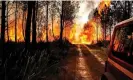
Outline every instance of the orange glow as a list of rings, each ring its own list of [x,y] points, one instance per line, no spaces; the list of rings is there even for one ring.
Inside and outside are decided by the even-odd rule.
[[[24,37],[22,31],[23,33],[22,26],[22,19],[20,18],[18,19],[17,20],[17,26],[16,24],[17,30],[17,42],[23,42],[24,41]],[[7,23],[11,25],[8,25],[9,29],[9,35],[8,33],[9,37],[9,41],[13,41],[14,43],[15,39],[15,21],[10,21]],[[6,42],[8,40],[7,35],[6,33]],[[4,32],[7,33],[7,32],[8,31]]]
[[[102,10],[106,10],[106,8],[110,6],[110,2],[112,1],[108,0],[109,1],[104,0],[106,1],[101,1],[100,5],[99,3],[98,12],[99,16],[95,16],[90,20],[88,20],[88,22],[81,26],[82,25],[74,24],[74,25],[72,29],[71,30],[69,38],[70,42],[74,44],[92,44],[97,42],[98,39],[98,41],[103,39],[103,35],[101,26],[102,26],[100,23],[100,18],[99,18],[101,15]]]
[[[111,3],[111,1],[109,0],[103,0],[99,5],[98,9],[98,13],[101,15],[102,10],[103,10],[109,7]]]
[[[101,25],[95,21],[95,18],[92,19],[85,24],[84,27],[83,32],[82,30],[81,34],[77,33],[79,32],[75,33],[76,32],[75,28],[76,30],[76,25],[72,28],[69,39],[70,39],[70,43],[71,42],[74,44],[90,44],[98,42],[97,41],[97,37],[99,41],[100,39],[101,41],[102,37]],[[98,38],[97,36],[98,33]],[[78,35],[80,36],[77,36]]]
[[[110,6],[110,0],[108,1],[101,1],[101,3],[99,5],[98,10],[99,16],[95,16],[92,19],[88,20],[88,15],[90,15],[86,13],[85,15],[79,14],[78,15],[80,16],[80,20],[75,20],[75,23],[72,23],[72,21],[65,21],[64,26],[63,37],[67,38],[72,44],[92,44],[97,42],[97,39],[100,40],[104,39],[101,37],[103,37],[102,30],[101,26],[103,25],[100,24],[100,20],[99,15],[100,17],[101,15],[102,10],[106,9],[105,6],[105,4],[107,8],[108,7]],[[54,18],[53,25],[53,32],[52,29],[52,22],[49,22],[48,29],[48,35],[49,41],[52,41],[56,39],[56,40],[59,39],[60,33],[60,19],[56,18],[55,20]],[[16,16],[20,18],[17,19],[17,42],[24,42],[23,30],[22,25],[22,15],[20,16]],[[44,26],[40,27],[39,31],[38,29],[38,25],[37,28],[37,42],[43,41],[44,43],[46,40],[46,27]],[[9,27],[9,40],[11,41],[15,41],[15,22],[11,22],[13,21],[11,20],[8,21]],[[8,40],[7,35],[8,34],[4,34],[6,35],[6,41]],[[24,20],[24,27],[26,23]],[[24,15],[27,16],[27,14]],[[10,17],[13,18],[15,17]],[[5,33],[7,33],[6,31]],[[25,27],[24,28],[25,30]],[[25,34],[25,31],[24,32]]]

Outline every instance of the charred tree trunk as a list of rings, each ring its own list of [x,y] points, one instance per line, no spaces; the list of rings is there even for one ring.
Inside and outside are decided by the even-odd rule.
[[[46,42],[48,42],[48,2],[47,0],[46,11],[46,16],[47,14],[46,19]]]
[[[6,13],[7,17],[7,41],[9,41],[9,33],[8,22],[8,2],[7,5],[7,15]]]
[[[111,25],[110,27],[110,42],[111,40]]]
[[[37,6],[36,8],[36,2],[33,2],[33,10],[32,23],[32,44],[35,45],[36,43],[36,10]]]
[[[33,2],[28,2],[28,11],[26,24],[25,35],[26,40],[25,38],[26,49],[29,47],[30,43],[30,33],[31,23],[32,11]]]
[[[105,11],[103,16],[105,17],[103,17],[104,21],[103,23],[104,27],[104,40],[106,40],[106,13]]]
[[[0,57],[2,60],[2,66],[5,60],[4,48],[5,38],[5,12],[6,8],[5,1],[2,1],[2,8],[1,15],[2,13],[1,20],[1,45],[2,43],[1,48],[2,46],[1,51]],[[0,62],[1,62],[1,61],[0,60]]]
[[[64,24],[63,17],[63,0],[62,3],[62,12],[60,16],[60,25],[61,23],[60,28],[60,41],[64,40],[62,39],[63,37],[63,22]]]
[[[54,34],[53,23],[53,12],[52,15],[52,33],[54,38],[55,38]]]
[[[63,17],[61,13],[60,18],[60,25],[61,23],[60,28],[60,41],[62,41],[63,31],[63,21],[62,17]]]
[[[17,3],[16,1],[16,5],[15,16],[15,42],[17,42]]]
[[[24,30],[25,32],[24,27],[25,15],[24,11],[23,10],[23,14],[22,17],[23,15],[22,22],[22,32],[24,40],[25,40],[25,35],[24,32],[25,34]]]
[[[125,1],[125,19],[131,18],[130,17],[131,9],[130,2],[131,1]]]
[[[104,22],[104,38],[106,41],[106,24]]]
[[[98,24],[97,26],[97,44],[98,42]]]

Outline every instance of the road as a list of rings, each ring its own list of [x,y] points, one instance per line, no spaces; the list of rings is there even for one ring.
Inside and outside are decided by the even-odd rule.
[[[72,46],[69,51],[67,58],[66,58],[64,62],[63,60],[63,68],[60,70],[62,71],[61,74],[63,77],[61,77],[61,80],[99,80],[100,78],[100,77],[104,71],[105,62],[107,58],[107,56],[105,52],[105,50],[104,50],[99,47],[90,46],[82,45],[75,45],[77,46]]]

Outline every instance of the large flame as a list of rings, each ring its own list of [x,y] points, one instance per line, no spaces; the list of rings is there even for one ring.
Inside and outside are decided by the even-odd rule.
[[[73,23],[70,21],[65,21],[63,36],[68,39],[71,43],[76,44],[92,44],[97,42],[97,40],[102,40],[102,35],[103,37],[102,30],[100,20],[100,18],[102,10],[103,10],[110,6],[110,0],[108,1],[100,1],[98,4],[96,0],[96,4],[93,7],[89,6],[88,8],[88,3],[85,1],[84,1],[79,4],[79,9],[77,13],[76,11],[76,17],[73,21]],[[59,18],[55,18],[53,22],[53,28],[52,26],[52,22],[49,22],[48,29],[48,33],[49,41],[52,41],[59,38],[60,34],[60,20]],[[22,22],[23,19],[22,15],[18,14],[17,25],[17,42],[24,42],[24,34],[26,33],[23,33],[25,29],[25,26],[23,29],[22,24],[23,23],[24,23],[24,27],[26,22]],[[9,40],[11,41],[15,41],[15,22],[12,20],[15,18],[13,14],[8,21],[9,27],[9,31],[8,29],[9,36]],[[46,28],[45,26],[39,27],[37,25],[37,42],[42,41],[46,41]],[[96,9],[97,7],[99,16],[89,16],[94,9]],[[7,30],[5,33],[6,37],[6,42],[8,39],[7,34]],[[25,11],[25,16],[27,16],[26,12]],[[10,12],[12,13],[15,9],[14,10]]]
[[[100,23],[100,18],[99,18],[101,15],[102,10],[103,10],[110,6],[110,2],[109,0],[107,1],[101,1],[99,5],[97,6],[98,8],[98,12],[99,16],[94,16],[90,19],[88,19],[89,13],[90,13],[89,9],[87,12],[86,9],[87,6],[84,5],[86,5],[85,1],[84,3],[81,3],[81,5],[79,9],[79,12],[78,16],[79,16],[78,20],[75,20],[76,22],[73,26],[72,30],[71,30],[69,39],[71,43],[72,42],[74,44],[91,44],[95,43],[100,40],[102,40],[102,34],[103,36],[102,31],[101,25],[102,26]]]
[[[93,18],[90,20],[84,25],[83,29],[84,30],[80,33],[77,32],[76,34],[76,30],[78,25],[75,24],[72,29],[70,35],[69,40],[70,38],[70,42],[72,42],[74,44],[89,44],[96,43],[98,38],[98,40],[101,40],[102,38],[102,31],[101,24],[96,22],[95,19],[96,18]],[[79,28],[78,30],[80,30]]]
[[[8,28],[8,37],[7,34],[7,29],[5,32],[6,38],[5,36],[7,42],[8,38],[9,35],[9,41],[13,41],[14,43],[15,39],[15,20],[9,20],[8,25],[9,23]],[[17,15],[18,18],[16,19],[17,25],[16,23],[17,32],[16,37],[17,35],[17,42],[23,42],[24,40],[23,30],[22,25],[22,16],[19,16]],[[11,18],[12,18],[12,17],[11,16]]]

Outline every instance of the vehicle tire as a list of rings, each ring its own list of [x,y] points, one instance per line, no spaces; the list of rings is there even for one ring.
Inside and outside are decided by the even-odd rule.
[[[104,75],[102,75],[101,80],[108,80],[106,76]]]

